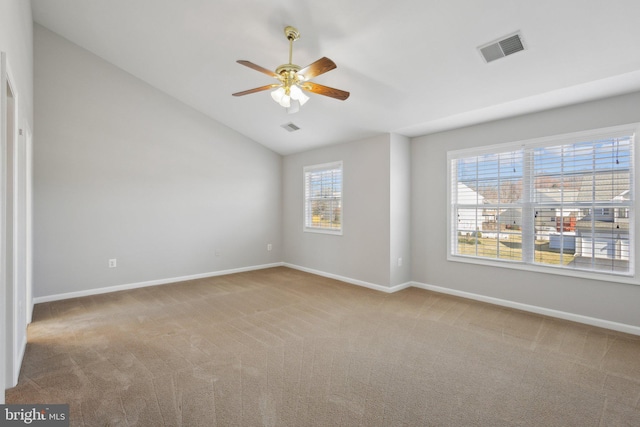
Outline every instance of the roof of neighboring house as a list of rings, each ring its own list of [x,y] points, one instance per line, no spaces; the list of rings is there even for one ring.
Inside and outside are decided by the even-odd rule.
[[[463,204],[467,203],[469,204],[473,204],[477,203],[480,204],[484,202],[484,196],[483,196],[468,186],[463,183],[458,182],[457,195],[457,202]]]

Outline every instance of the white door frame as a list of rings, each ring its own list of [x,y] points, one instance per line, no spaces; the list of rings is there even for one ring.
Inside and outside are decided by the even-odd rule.
[[[6,96],[6,56],[4,52],[0,52],[0,194],[5,194],[5,177],[6,137]],[[0,196],[0,267],[3,271],[6,264],[5,211],[5,204],[4,199]],[[0,403],[5,404],[5,397],[7,362],[7,350],[0,350]],[[0,317],[1,315],[0,325],[4,325],[7,314],[7,309],[6,296],[7,294],[5,274],[0,274]],[[0,327],[0,344],[6,349],[7,340],[6,331],[6,327]]]
[[[32,273],[33,269],[33,182],[33,142],[32,133],[28,123],[24,122],[25,126],[24,132],[25,152],[25,175],[26,173],[25,182],[26,189],[25,196],[25,222],[25,239],[26,263],[25,267],[26,293],[26,326],[32,322],[33,314],[33,277]]]
[[[27,210],[29,190],[25,187],[31,181],[26,177],[30,170],[24,136],[20,135],[21,114],[19,97],[5,53],[0,53],[0,214],[0,300],[0,315],[3,319],[0,335],[0,342],[3,347],[0,358],[0,383],[2,390],[0,401],[4,402],[5,397],[4,390],[17,384],[22,360],[26,346],[26,336],[27,314],[29,310],[27,271],[30,261],[30,247],[24,235],[29,235],[30,222]]]

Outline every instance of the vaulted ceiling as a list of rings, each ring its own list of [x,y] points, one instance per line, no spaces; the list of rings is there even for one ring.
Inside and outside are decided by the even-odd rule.
[[[415,136],[564,105],[640,90],[640,2],[636,0],[482,0],[321,0],[32,0],[33,20],[218,121],[283,155],[388,132]],[[345,102],[314,94],[298,113],[290,115],[264,92],[234,98],[230,94],[274,82],[270,77],[236,63],[241,58],[271,69],[288,62],[288,42],[282,29],[289,24],[298,28],[302,37],[294,43],[293,62],[302,67],[325,55],[339,66],[313,81],[352,93]],[[520,31],[525,50],[487,64],[477,47]],[[290,133],[280,126],[292,122],[301,129]]]

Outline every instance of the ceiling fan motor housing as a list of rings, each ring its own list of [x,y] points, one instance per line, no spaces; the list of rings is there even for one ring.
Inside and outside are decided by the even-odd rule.
[[[302,80],[301,76],[297,73],[300,69],[299,65],[291,64],[285,64],[280,66],[276,69],[276,73],[284,88],[286,92],[289,92],[290,87],[293,85],[298,85]]]

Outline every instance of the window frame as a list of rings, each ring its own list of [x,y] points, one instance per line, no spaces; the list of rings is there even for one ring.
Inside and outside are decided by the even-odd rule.
[[[447,151],[447,261],[458,262],[568,276],[574,277],[640,285],[636,271],[636,259],[638,255],[640,243],[636,238],[640,213],[635,211],[638,196],[635,191],[638,187],[638,180],[640,173],[638,169],[638,135],[640,131],[640,122],[623,125],[537,138]],[[454,206],[452,185],[458,183],[457,177],[452,176],[454,172],[453,161],[463,158],[491,154],[497,155],[509,151],[531,149],[586,142],[626,136],[632,136],[630,192],[633,196],[631,214],[628,210],[625,214],[629,216],[629,240],[630,244],[629,271],[623,272],[588,270],[566,268],[549,264],[531,263],[524,260],[506,260],[495,258],[485,258],[454,253],[454,236],[457,243],[457,231]],[[532,171],[523,172],[523,186],[531,185],[526,180],[535,176]],[[529,194],[522,206],[533,203]],[[530,238],[535,238],[535,230],[529,230]],[[523,235],[523,246],[525,240]]]
[[[343,160],[319,164],[309,165],[303,167],[303,232],[336,235],[343,235],[344,223],[344,177]],[[336,170],[337,168],[340,172],[340,196],[331,198],[337,200],[340,211],[340,228],[331,228],[323,226],[314,226],[309,223],[309,209],[310,198],[308,194],[308,182],[307,177],[309,173]]]

